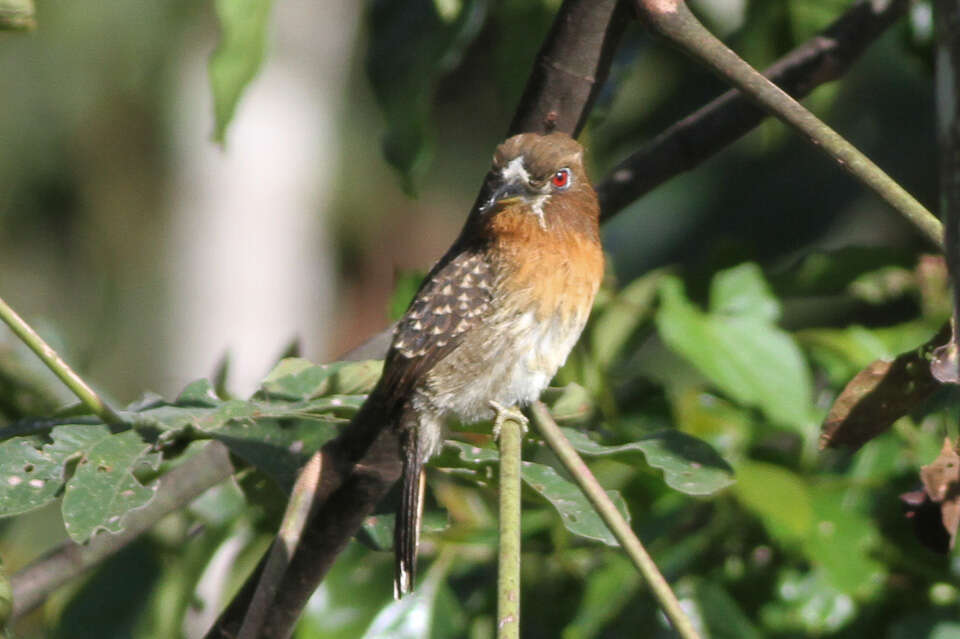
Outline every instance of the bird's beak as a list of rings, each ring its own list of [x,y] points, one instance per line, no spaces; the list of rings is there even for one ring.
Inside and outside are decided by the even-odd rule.
[[[487,209],[500,208],[525,201],[528,194],[528,189],[526,185],[515,181],[508,181],[500,184],[495,187],[492,194],[488,200]]]

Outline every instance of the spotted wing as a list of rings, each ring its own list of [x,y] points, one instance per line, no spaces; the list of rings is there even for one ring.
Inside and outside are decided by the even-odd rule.
[[[481,322],[491,307],[493,280],[492,270],[481,249],[459,251],[438,263],[425,280],[407,311],[397,325],[385,365],[381,388],[387,392],[387,397],[406,398],[410,392],[436,364],[458,347],[465,335]]]

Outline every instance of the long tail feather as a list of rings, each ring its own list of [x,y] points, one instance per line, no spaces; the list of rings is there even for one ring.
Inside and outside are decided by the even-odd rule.
[[[424,482],[423,463],[417,442],[418,438],[415,434],[411,434],[403,447],[403,467],[401,501],[396,517],[394,534],[395,562],[394,594],[396,599],[412,591],[415,580],[417,552],[423,508]]]

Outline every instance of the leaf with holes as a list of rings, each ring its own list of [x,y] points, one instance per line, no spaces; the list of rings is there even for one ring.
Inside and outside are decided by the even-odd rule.
[[[713,448],[704,441],[676,430],[657,431],[631,443],[615,446],[606,446],[596,443],[579,430],[561,429],[576,450],[585,455],[624,458],[641,453],[648,465],[663,470],[665,482],[673,489],[692,495],[707,495],[721,490],[734,482],[733,470]]]
[[[560,476],[552,467],[531,462],[524,462],[522,466],[522,478],[525,483],[548,500],[558,511],[565,526],[569,531],[582,537],[599,541],[611,546],[618,546],[618,542],[596,511],[578,487]],[[630,516],[622,496],[616,491],[606,491],[624,518],[629,522]]]
[[[18,437],[0,443],[0,517],[7,517],[21,514],[43,506],[53,500],[63,483],[63,463],[35,447],[35,443],[29,438]]]
[[[52,432],[53,442],[44,447],[44,451],[62,463],[76,458],[77,467],[73,477],[68,481],[62,507],[65,528],[72,539],[78,543],[84,542],[101,528],[117,534],[123,530],[122,518],[128,511],[146,505],[155,494],[156,484],[148,487],[141,484],[132,473],[139,468],[155,468],[159,462],[159,455],[149,453],[150,447],[134,430],[113,434],[105,426],[69,425],[56,427]]]

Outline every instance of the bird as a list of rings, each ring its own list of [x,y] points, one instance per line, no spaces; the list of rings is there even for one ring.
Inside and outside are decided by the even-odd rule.
[[[495,437],[506,418],[518,419],[525,429],[527,421],[518,408],[536,400],[568,356],[584,328],[603,275],[604,260],[599,233],[599,204],[584,167],[584,148],[563,132],[545,134],[527,133],[512,136],[498,146],[481,191],[454,243],[432,268],[394,329],[381,377],[354,421],[378,422],[397,431],[402,465],[400,503],[395,520],[394,542],[395,562],[394,594],[397,599],[413,590],[424,495],[423,465],[441,448],[446,423],[452,419],[467,423],[493,419]]]

